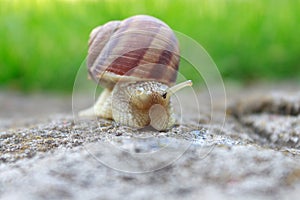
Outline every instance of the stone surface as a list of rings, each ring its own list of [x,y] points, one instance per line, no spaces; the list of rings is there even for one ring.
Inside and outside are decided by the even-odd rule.
[[[270,146],[279,148],[286,147],[299,149],[300,145],[299,143],[300,137],[300,94],[299,90],[289,91],[284,90],[280,91],[270,91],[266,93],[261,92],[261,93],[250,94],[247,98],[242,98],[234,101],[230,107],[228,113],[235,115],[237,119],[241,124],[250,128],[258,135],[266,139],[265,143]]]
[[[227,87],[227,96],[228,108],[226,112],[221,97],[218,102],[210,101],[208,92],[196,92],[198,104],[193,103],[194,95],[190,93],[181,93],[177,96],[180,101],[174,102],[176,112],[182,114],[177,117],[178,122],[170,131],[160,132],[149,129],[137,130],[119,125],[109,120],[84,118],[80,119],[72,115],[72,104],[69,96],[41,95],[29,96],[5,92],[1,92],[0,135],[0,199],[125,199],[192,199],[297,199],[300,194],[300,157],[299,142],[300,128],[299,105],[299,93],[295,87],[287,91],[286,86],[276,87],[276,94],[268,87],[253,87],[243,88]],[[89,101],[82,97],[76,97],[80,105],[76,106],[75,110],[88,105]],[[214,109],[210,109],[212,102],[214,102]]]

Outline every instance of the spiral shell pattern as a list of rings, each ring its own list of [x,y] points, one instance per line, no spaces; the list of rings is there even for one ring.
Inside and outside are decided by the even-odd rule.
[[[138,15],[126,19],[122,21],[112,21],[102,26],[97,27],[90,33],[89,48],[87,62],[89,74],[96,82],[105,87],[109,88],[113,88],[116,83],[121,80],[154,80],[165,84],[169,86],[173,85],[176,81],[178,67],[180,59],[179,52],[179,45],[176,37],[173,31],[163,22],[153,17],[144,15]]]

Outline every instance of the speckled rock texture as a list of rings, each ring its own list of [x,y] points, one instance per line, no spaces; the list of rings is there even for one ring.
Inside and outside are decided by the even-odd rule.
[[[258,135],[266,139],[266,141],[270,146],[279,148],[286,147],[299,149],[300,147],[300,110],[300,90],[289,91],[285,90],[279,91],[274,90],[264,93],[258,93],[250,95],[245,98],[237,100],[233,103],[229,109],[229,113],[234,114],[240,123],[250,128]]]
[[[288,85],[255,87],[240,88],[227,86],[227,109],[222,107],[222,101],[214,107],[214,116],[212,121],[211,102],[207,93],[196,91],[199,104],[193,103],[194,94],[184,93],[178,94],[179,104],[174,101],[176,113],[182,113],[177,119],[178,123],[169,131],[161,132],[150,129],[135,130],[105,119],[79,118],[72,114],[72,97],[46,94],[30,96],[6,92],[0,92],[0,199],[298,199],[300,192],[300,113],[299,109],[300,97],[299,88]],[[83,95],[78,97],[81,107],[89,106]]]

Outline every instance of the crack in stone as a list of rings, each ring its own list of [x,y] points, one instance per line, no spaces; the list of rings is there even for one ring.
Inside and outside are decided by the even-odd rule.
[[[249,98],[244,98],[237,101],[230,106],[227,112],[235,117],[239,123],[244,126],[248,127],[260,137],[266,139],[267,141],[266,145],[272,148],[280,148],[284,147],[295,148],[299,149],[300,147],[300,100],[300,92],[291,93],[281,92],[276,92],[263,95],[259,95],[253,96]]]

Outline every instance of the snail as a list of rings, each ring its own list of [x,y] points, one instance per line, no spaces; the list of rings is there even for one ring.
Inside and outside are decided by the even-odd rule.
[[[93,107],[80,112],[79,116],[95,116],[108,119],[112,119],[120,124],[137,128],[143,128],[150,125],[157,130],[168,130],[175,122],[174,113],[170,101],[172,94],[185,87],[193,85],[191,80],[175,85],[180,58],[179,53],[179,45],[176,36],[169,26],[160,20],[151,16],[143,15],[137,15],[128,18],[122,21],[112,21],[93,29],[90,35],[87,62],[89,77],[96,81],[101,86],[105,88]]]

